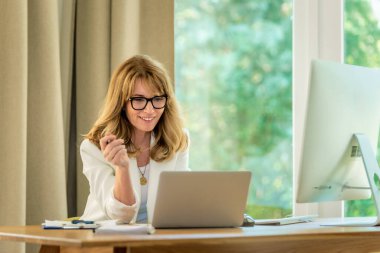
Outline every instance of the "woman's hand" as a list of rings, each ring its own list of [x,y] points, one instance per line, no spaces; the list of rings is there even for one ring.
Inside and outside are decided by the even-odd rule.
[[[125,145],[123,139],[117,139],[115,135],[109,134],[100,139],[101,150],[106,160],[115,166],[115,181],[113,193],[115,198],[126,205],[133,205],[136,201],[133,191],[130,177],[129,168],[129,159]]]
[[[120,168],[124,168],[128,169],[129,167],[129,160],[126,148],[124,144],[124,140],[122,139],[117,139],[115,135],[111,134],[109,134],[100,139],[100,145],[102,153],[103,153],[104,157],[107,161]]]

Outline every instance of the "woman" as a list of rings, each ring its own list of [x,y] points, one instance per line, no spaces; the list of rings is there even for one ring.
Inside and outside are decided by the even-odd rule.
[[[147,56],[138,55],[129,59],[119,66],[112,76],[103,109],[99,117],[81,145],[80,150],[83,163],[83,171],[89,182],[90,192],[82,219],[97,220],[113,219],[126,223],[147,222],[148,210],[152,208],[154,204],[159,173],[164,170],[188,170],[188,156],[189,140],[187,135],[184,131],[172,85],[167,73],[161,64]]]

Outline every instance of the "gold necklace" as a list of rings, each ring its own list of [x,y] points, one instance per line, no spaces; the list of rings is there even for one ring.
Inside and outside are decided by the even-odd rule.
[[[140,185],[146,185],[147,183],[147,178],[145,176],[146,171],[147,167],[150,164],[148,163],[144,166],[144,170],[142,173],[142,171],[138,165],[138,169],[139,171],[141,176],[140,179]]]
[[[144,167],[144,171],[142,171],[142,167],[141,166],[141,170],[139,166],[137,166],[141,176],[140,179],[140,185],[146,185],[147,183],[147,178],[145,176],[145,172],[146,174],[147,167],[149,164],[149,156],[147,162]],[[140,151],[138,152],[142,152],[140,154],[146,151],[150,150],[150,147],[143,149],[143,152]],[[139,150],[141,150],[140,147]]]

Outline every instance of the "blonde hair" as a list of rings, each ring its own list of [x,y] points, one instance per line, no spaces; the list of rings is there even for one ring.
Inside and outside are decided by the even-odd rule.
[[[151,149],[150,154],[151,159],[158,161],[170,160],[177,151],[186,149],[188,145],[188,139],[186,134],[183,129],[183,125],[178,106],[175,96],[173,86],[165,69],[160,63],[145,55],[137,55],[128,59],[116,69],[111,78],[104,105],[99,117],[94,124],[90,131],[84,136],[100,148],[99,140],[109,132],[125,140],[129,157],[136,157],[139,151],[132,141],[132,136],[134,128],[128,120],[124,109],[126,104],[133,93],[137,80],[144,80],[149,89],[160,94],[165,94],[167,97],[167,103],[163,113],[159,121],[153,130],[155,138],[155,141]]]

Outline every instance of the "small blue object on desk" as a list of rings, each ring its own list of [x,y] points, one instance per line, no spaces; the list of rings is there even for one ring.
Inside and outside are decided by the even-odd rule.
[[[244,217],[242,227],[251,227],[255,225],[255,219],[253,219],[250,215],[246,214],[244,214]]]
[[[72,220],[72,224],[94,224],[94,221],[84,220]]]

